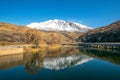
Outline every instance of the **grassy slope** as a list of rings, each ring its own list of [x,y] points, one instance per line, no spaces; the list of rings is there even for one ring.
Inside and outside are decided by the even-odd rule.
[[[24,43],[25,42],[25,38],[24,33],[29,29],[31,29],[23,26],[19,27],[21,26],[12,25],[14,24],[4,23],[0,23],[0,44],[4,44],[2,43],[7,44],[15,44]]]
[[[26,43],[25,32],[28,30],[30,30],[30,28],[23,26],[18,26],[13,24],[5,23],[0,23],[0,45],[4,45],[7,44],[5,45],[16,44],[24,44]],[[50,32],[42,31],[41,31],[35,30],[39,32],[41,37],[42,37],[41,44],[50,44],[55,42],[56,43],[62,43],[60,44],[64,43],[68,43],[75,42],[75,41],[78,37],[79,34],[83,34],[81,33],[77,33],[63,32],[56,32],[50,31],[52,32],[48,31]]]
[[[86,33],[79,37],[79,41],[86,42],[120,42],[120,21],[116,21],[118,22],[115,22],[107,26],[102,27],[98,28],[97,28]]]

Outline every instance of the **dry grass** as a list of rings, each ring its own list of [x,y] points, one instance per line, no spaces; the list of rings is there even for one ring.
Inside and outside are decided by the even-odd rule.
[[[51,51],[59,50],[61,47],[61,45],[57,44],[53,44],[55,45],[48,45],[47,49]]]
[[[28,48],[24,48],[24,52],[27,53],[35,53],[40,51],[40,48],[34,48],[26,47]]]
[[[55,51],[60,49],[61,47],[61,45],[50,45],[46,46],[41,46],[38,48],[26,47],[24,48],[24,52],[27,53],[35,53],[40,52],[51,51]]]
[[[7,45],[11,45],[22,44],[26,44],[30,41],[27,40],[25,35],[26,31],[30,30],[34,30],[24,26],[19,26],[7,23],[0,23],[0,45],[4,46]],[[40,45],[43,46],[43,44],[47,45],[51,45],[51,43],[57,44],[72,43],[74,42],[72,41],[76,41],[76,40],[80,34],[83,34],[81,33],[77,33],[63,32],[47,31],[41,31],[37,30],[34,32],[38,32],[39,33],[41,38]],[[57,46],[55,47],[51,47],[54,48],[56,49]]]
[[[10,55],[23,53],[23,48],[12,48],[8,49],[0,49],[0,56]]]

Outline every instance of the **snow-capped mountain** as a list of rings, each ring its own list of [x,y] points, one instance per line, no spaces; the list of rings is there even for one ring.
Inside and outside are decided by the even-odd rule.
[[[80,24],[75,22],[70,22],[62,20],[54,19],[55,20],[50,20],[43,22],[38,23],[40,22],[34,22],[27,25],[29,27],[34,29],[38,29],[46,31],[61,31],[74,32],[85,32],[92,29],[92,28],[85,25]]]

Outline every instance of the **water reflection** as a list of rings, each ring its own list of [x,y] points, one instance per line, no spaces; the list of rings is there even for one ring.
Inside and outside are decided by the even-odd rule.
[[[0,58],[0,70],[11,68],[16,66],[25,65],[25,70],[29,73],[35,74],[36,73],[41,69],[46,68],[46,69],[59,70],[64,69],[70,67],[77,66],[75,65],[80,65],[84,63],[88,62],[92,60],[94,60],[94,58],[99,59],[100,59],[111,62],[115,64],[116,64],[120,65],[120,54],[117,54],[120,52],[115,53],[111,51],[109,53],[109,51],[93,49],[88,48],[74,47],[61,47],[60,49],[54,50],[45,50],[36,52],[32,52],[25,50],[26,51],[22,54],[18,55],[2,56]]]
[[[40,51],[35,53],[25,52],[24,55],[24,62],[26,71],[30,73],[37,73],[39,69],[40,70],[42,68],[50,69],[55,70],[59,70],[70,67],[77,65],[79,65],[89,61],[93,59],[92,58],[86,55],[83,55],[85,54],[79,52],[78,48],[74,47],[70,47],[68,48],[60,48],[59,50],[55,50],[53,51],[49,50],[46,52],[42,51],[42,52]]]
[[[114,63],[120,65],[120,51],[112,50],[113,49],[109,50],[106,50],[102,49],[104,50],[101,49],[91,48],[79,47],[80,52],[81,52],[87,55],[95,58],[100,59]]]
[[[77,65],[79,65],[89,61],[93,59],[92,58],[85,55],[72,55],[70,56],[63,56],[55,58],[45,58],[43,64],[44,64],[44,68],[51,69],[59,70],[62,69],[70,67]]]
[[[30,54],[32,55],[28,57],[30,57],[26,63],[25,61],[25,70],[29,73],[37,73],[37,72],[41,67],[42,69],[43,64],[42,66],[42,58],[40,58],[39,53],[35,53],[37,54]],[[27,58],[26,57],[26,59],[27,59]]]
[[[2,70],[10,68],[24,64],[23,63],[23,54],[18,54],[20,55],[12,55],[4,56],[0,56],[0,70]]]

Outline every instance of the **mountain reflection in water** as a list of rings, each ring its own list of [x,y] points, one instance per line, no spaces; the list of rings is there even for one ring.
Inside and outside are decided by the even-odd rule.
[[[60,70],[62,69],[74,67],[74,66],[83,64],[84,63],[88,62],[92,60],[94,60],[94,58],[99,59],[100,59],[110,62],[114,63],[119,65],[120,63],[120,54],[117,54],[109,52],[105,52],[101,50],[85,49],[86,48],[74,47],[61,47],[60,49],[54,50],[48,50],[35,52],[31,52],[24,50],[26,51],[22,54],[18,55],[2,56],[0,58],[0,70],[11,68],[16,66],[25,65],[25,70],[29,73],[37,73],[40,69],[45,68],[45,69]]]
[[[73,66],[82,64],[91,60],[93,59],[85,55],[72,55],[70,56],[63,56],[55,58],[46,58],[43,63],[44,64],[44,68],[53,69],[59,70],[60,69],[64,69],[64,68]]]
[[[49,50],[46,52],[42,51],[44,52],[39,51],[41,52],[32,53],[28,52],[30,53],[24,53],[24,57],[23,60],[24,58],[25,69],[30,73],[36,73],[39,69],[43,68],[55,70],[59,70],[70,67],[77,65],[79,65],[89,61],[93,59],[94,58],[88,57],[90,56],[85,55],[82,53],[80,53],[78,48],[74,47],[70,47],[68,48],[61,48],[58,50],[53,51]]]

